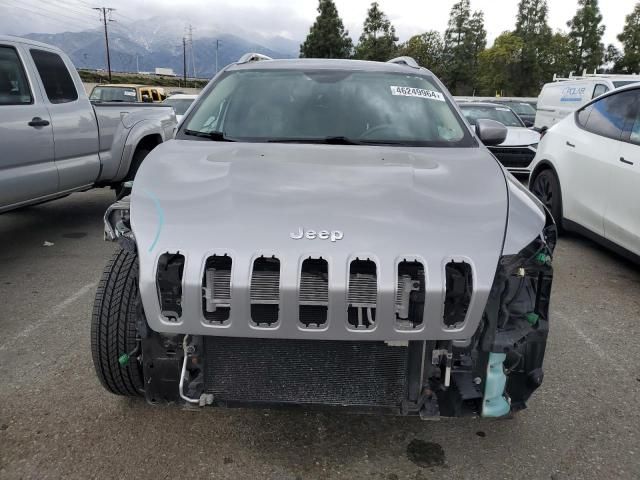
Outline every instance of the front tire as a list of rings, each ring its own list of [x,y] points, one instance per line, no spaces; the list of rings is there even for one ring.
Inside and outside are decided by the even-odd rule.
[[[552,169],[546,169],[542,171],[532,180],[530,190],[545,206],[550,211],[558,229],[558,231],[562,231],[562,225],[563,221],[562,214],[562,202],[560,184],[557,176]]]
[[[119,361],[120,357],[135,350],[139,340],[136,325],[140,302],[138,286],[138,261],[136,253],[120,249],[111,258],[104,271],[96,292],[91,324],[91,348],[94,366],[101,384],[111,393],[127,396],[142,396],[144,385],[141,364],[137,358],[141,354],[132,355],[128,362],[123,364]]]

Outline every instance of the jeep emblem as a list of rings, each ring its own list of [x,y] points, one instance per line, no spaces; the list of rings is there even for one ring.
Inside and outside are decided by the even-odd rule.
[[[332,242],[343,239],[344,235],[342,231],[336,230],[329,231],[323,230],[317,232],[313,230],[307,230],[305,231],[303,227],[299,227],[297,232],[290,232],[290,239],[298,240],[303,238],[310,239],[320,239],[325,240],[329,239]]]

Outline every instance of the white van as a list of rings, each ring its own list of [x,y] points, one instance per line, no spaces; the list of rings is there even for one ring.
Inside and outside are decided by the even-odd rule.
[[[554,76],[554,81],[545,85],[538,98],[537,111],[534,124],[535,128],[540,129],[544,127],[550,127],[594,98],[612,90],[628,84],[640,82],[640,75],[623,75],[594,74],[581,76],[571,76],[567,78],[558,78]]]

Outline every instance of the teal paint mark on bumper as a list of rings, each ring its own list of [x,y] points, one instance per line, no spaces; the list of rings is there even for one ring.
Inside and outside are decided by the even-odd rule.
[[[148,191],[144,191],[144,194],[152,200],[156,209],[158,217],[158,222],[156,232],[154,239],[149,247],[148,252],[152,252],[156,245],[159,239],[164,223],[164,212],[161,206],[158,198],[152,192]]]
[[[509,413],[510,409],[510,405],[504,395],[506,381],[506,377],[504,373],[503,363],[506,358],[506,354],[502,353],[490,353],[488,362],[485,389],[482,408],[482,417],[500,417]]]

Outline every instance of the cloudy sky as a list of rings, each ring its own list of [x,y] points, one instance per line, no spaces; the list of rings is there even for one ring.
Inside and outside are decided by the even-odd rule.
[[[117,9],[114,19],[124,23],[137,19],[162,15],[193,24],[197,31],[211,25],[236,25],[247,31],[254,31],[264,35],[280,35],[297,40],[304,38],[316,15],[317,0],[45,0],[0,0],[0,33],[20,34],[32,32],[54,32],[94,28],[97,21],[97,14],[89,9],[94,6],[109,6]],[[381,7],[396,27],[400,40],[404,40],[414,34],[433,29],[443,32],[446,27],[449,11],[455,0],[379,0]],[[472,8],[484,10],[489,43],[503,31],[513,28],[517,11],[518,0],[471,0]],[[606,28],[604,43],[617,43],[616,36],[622,29],[626,15],[632,11],[637,0],[601,0],[600,5]],[[340,14],[354,39],[359,36],[370,0],[335,0]],[[566,29],[566,23],[575,13],[578,0],[549,0],[550,24],[553,29]]]

